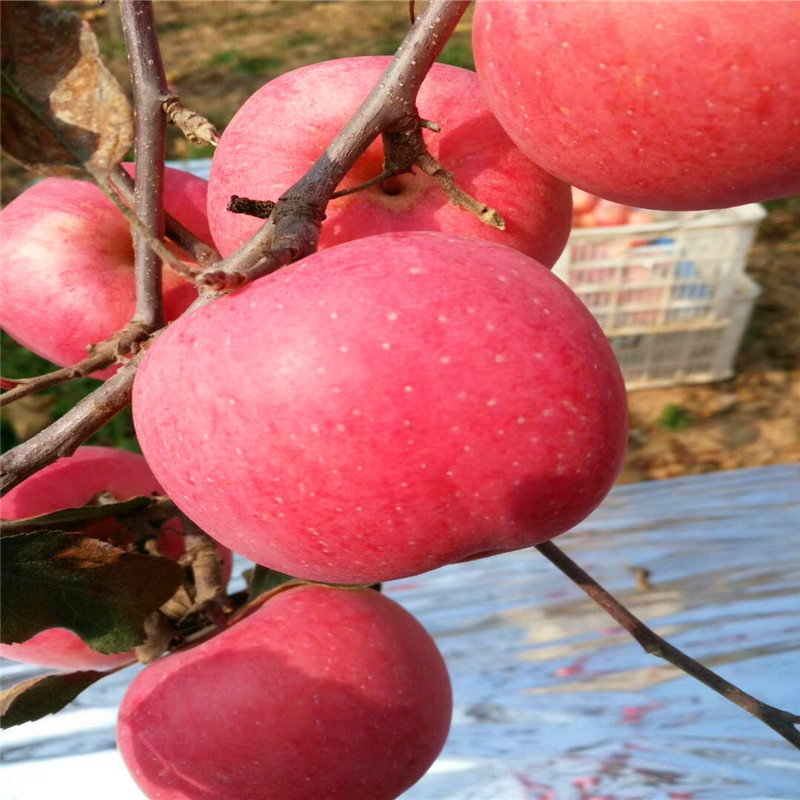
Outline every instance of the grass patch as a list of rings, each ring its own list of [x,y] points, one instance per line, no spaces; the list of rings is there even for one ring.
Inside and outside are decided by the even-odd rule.
[[[443,63],[471,70],[475,70],[474,60],[471,46],[467,43],[463,42],[450,40],[443,50],[439,59]]]
[[[225,50],[214,54],[207,62],[207,67],[213,69],[223,68],[231,73],[244,76],[258,76],[279,69],[283,63],[282,59],[258,56],[252,56],[238,50]]]
[[[679,404],[670,403],[664,407],[658,421],[659,426],[670,431],[682,431],[692,426],[692,420],[690,414],[684,407]]]

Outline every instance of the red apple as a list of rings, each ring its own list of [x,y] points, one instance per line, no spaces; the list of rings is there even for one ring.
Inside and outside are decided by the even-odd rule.
[[[162,491],[143,457],[134,453],[109,448],[85,446],[78,449],[73,456],[61,459],[39,471],[10,491],[2,500],[2,518],[11,520],[22,519],[64,509],[83,506],[99,493],[109,491],[118,501]],[[43,631],[25,642],[0,646],[0,656],[26,663],[65,670],[110,669],[134,658],[132,653],[101,654],[93,650],[74,633],[64,629],[55,628]],[[167,531],[159,541],[164,556],[177,559],[185,552],[184,541],[176,521],[174,525],[167,524]],[[86,529],[86,534],[125,547],[127,543],[117,539],[118,528],[107,520]],[[225,548],[219,548],[226,580],[231,575],[231,555]]]
[[[399,605],[372,589],[340,589],[308,585],[282,591],[232,628],[193,649],[155,662],[137,676],[122,701],[118,725],[118,747],[128,768],[147,797],[162,800],[393,800],[423,776],[442,748],[449,730],[452,702],[447,669],[431,637],[419,623]]]
[[[800,2],[660,0],[656,2],[478,0],[473,21],[473,43],[477,73],[490,106],[514,142],[542,168],[582,189],[620,203],[647,208],[685,210],[725,207],[800,193]]]
[[[520,250],[552,267],[565,246],[570,227],[570,189],[528,161],[511,142],[487,108],[473,71],[435,63],[419,91],[418,104],[421,117],[441,124],[442,133],[424,132],[426,142],[433,155],[455,174],[461,188],[502,213],[508,228],[500,232],[450,203],[442,190],[421,171],[393,178],[390,194],[379,185],[329,203],[318,249],[373,234],[405,230],[432,230],[485,238]],[[225,210],[232,194],[276,201],[290,186],[300,179],[358,108],[389,63],[389,57],[369,56],[313,64],[283,75],[262,87],[242,106],[223,134],[212,163],[208,203],[209,221],[216,245],[225,256],[238,248],[256,231],[263,221]],[[383,149],[379,139],[367,150],[339,187],[348,188],[375,178],[382,171]]]
[[[412,575],[455,561],[534,545],[568,530],[594,509],[609,490],[622,464],[627,438],[626,396],[619,368],[601,329],[578,297],[546,268],[513,249],[480,240],[411,231],[358,239],[313,255],[176,321],[151,347],[138,372],[133,393],[134,421],[144,454],[169,496],[212,536],[249,559],[302,578],[334,583],[368,583]]]
[[[91,183],[61,178],[48,178],[29,188],[0,213],[3,249],[0,289],[3,296],[2,327],[24,346],[57,364],[66,367],[87,357],[87,345],[109,339],[131,319],[135,306],[134,254],[129,225],[117,208]],[[165,209],[204,241],[211,241],[205,214],[207,182],[180,170],[166,169]],[[176,319],[197,296],[194,286],[166,266],[163,271],[163,295],[167,320]],[[93,375],[105,379],[118,369],[115,365]]]

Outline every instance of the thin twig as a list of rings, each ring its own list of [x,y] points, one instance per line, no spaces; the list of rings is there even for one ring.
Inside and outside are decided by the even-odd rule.
[[[170,122],[178,127],[184,134],[188,140],[194,143],[204,145],[217,146],[220,136],[214,125],[204,117],[189,109],[182,103],[177,95],[170,94],[161,97],[162,106]]]
[[[142,324],[131,322],[111,339],[91,346],[91,355],[76,364],[35,377],[17,380],[15,386],[0,396],[0,407],[8,405],[22,398],[67,382],[75,379],[84,378],[97,371],[105,369],[131,353],[137,344],[147,339],[150,333]]]
[[[185,251],[194,261],[204,267],[210,267],[221,259],[220,253],[193,233],[165,210],[165,226],[166,236]],[[120,164],[113,172],[111,176],[111,184],[114,190],[124,201],[129,207],[133,208],[134,198],[134,180]],[[175,269],[174,262],[164,258],[164,251],[157,251],[171,268]],[[181,269],[178,274],[185,274]],[[167,255],[169,250],[165,248]]]
[[[356,186],[334,192],[330,199],[336,199],[353,194],[388,180],[401,174],[406,174],[411,171],[409,168],[398,167],[393,169],[385,170],[375,177]]]
[[[135,148],[136,173],[134,211],[152,236],[160,241],[164,234],[163,200],[164,194],[164,164],[166,149],[166,118],[161,98],[169,93],[158,41],[152,4],[151,0],[121,0],[123,29],[132,79],[136,129]],[[164,325],[161,260],[138,233],[134,235],[136,287],[136,305],[134,318],[153,331]]]
[[[766,704],[751,696],[690,657],[658,635],[642,622],[553,543],[547,542],[536,546],[539,551],[627,631],[642,647],[648,653],[662,658],[759,719],[800,750],[800,731],[797,726],[800,721],[800,716]]]
[[[79,446],[130,404],[133,381],[138,367],[146,352],[146,346],[142,346],[137,353],[110,378],[97,389],[45,429],[0,456],[0,495],[4,495],[28,477],[59,458],[72,455]],[[216,299],[217,295],[204,290],[187,311],[193,311]],[[165,329],[161,329],[150,336],[149,342],[153,340]]]

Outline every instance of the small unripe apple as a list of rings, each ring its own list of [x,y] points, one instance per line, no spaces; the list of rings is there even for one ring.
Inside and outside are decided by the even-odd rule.
[[[108,491],[117,502],[162,491],[143,457],[135,453],[103,447],[83,446],[73,456],[59,459],[31,476],[9,492],[2,500],[2,519],[14,520],[47,514],[64,509],[84,506],[98,494]],[[62,628],[52,628],[41,632],[24,642],[0,646],[0,656],[25,663],[64,670],[109,669],[134,659],[132,652],[101,654],[92,649],[73,632]],[[176,560],[185,552],[185,545],[178,521],[165,523],[165,532],[158,542],[163,555]],[[85,529],[85,534],[127,549],[130,542],[120,540],[120,526],[113,520],[103,520]],[[218,547],[225,580],[230,578],[232,559],[226,548]]]
[[[418,621],[396,603],[372,589],[343,589],[306,585],[282,591],[232,628],[192,649],[154,662],[137,676],[120,704],[117,744],[129,771],[148,798],[171,800],[393,800],[422,777],[443,747],[450,725],[452,702],[448,671],[434,642]]]
[[[506,135],[485,104],[475,72],[435,63],[421,86],[416,103],[422,118],[440,124],[442,132],[423,131],[430,152],[453,174],[460,188],[501,213],[507,223],[504,232],[484,224],[475,216],[453,205],[440,187],[417,167],[411,173],[329,202],[319,242],[319,250],[363,236],[394,231],[429,230],[483,238],[519,249],[547,266],[553,265],[565,246],[570,228],[570,189],[527,159]],[[239,248],[262,224],[261,220],[226,210],[232,194],[260,200],[276,200],[303,176],[357,110],[388,65],[389,57],[366,56],[316,63],[282,75],[262,87],[240,108],[222,135],[212,163],[208,202],[209,221],[216,246],[224,256]],[[339,188],[350,188],[377,177],[382,171],[384,151],[379,136],[346,176]]]
[[[620,369],[599,325],[573,292],[546,268],[513,249],[485,241],[422,231],[361,238],[315,254],[177,320],[151,347],[138,372],[133,393],[134,422],[145,457],[168,495],[209,534],[240,554],[293,576],[333,583],[369,583],[416,574],[455,561],[531,546],[565,532],[592,511],[607,493],[621,468],[627,440],[626,396]]]
[[[0,291],[3,297],[2,326],[16,340],[39,355],[61,366],[73,365],[87,357],[87,346],[110,338],[129,322],[135,310],[134,252],[129,223],[98,187],[88,182],[61,178],[47,178],[31,187],[4,208],[0,216],[3,245]],[[191,174],[167,168],[165,175],[165,209],[205,242],[211,241],[205,214],[207,182]],[[198,295],[192,284],[169,268],[163,267],[163,294],[166,319],[176,319]],[[107,378],[117,370],[116,365],[94,373],[93,377]],[[134,165],[125,165],[130,173]]]

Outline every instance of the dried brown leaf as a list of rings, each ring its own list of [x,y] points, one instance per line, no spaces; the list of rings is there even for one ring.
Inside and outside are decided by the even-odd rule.
[[[39,2],[6,0],[0,4],[2,23],[2,147],[10,156],[32,170],[45,175],[82,175],[87,167],[91,172],[104,174],[121,162],[132,145],[134,134],[133,114],[125,93],[101,60],[96,39],[88,24],[71,12],[56,9]]]

